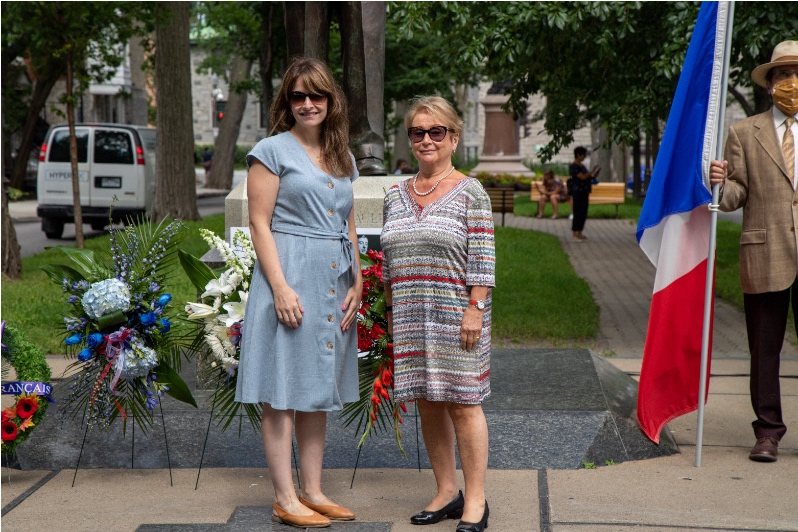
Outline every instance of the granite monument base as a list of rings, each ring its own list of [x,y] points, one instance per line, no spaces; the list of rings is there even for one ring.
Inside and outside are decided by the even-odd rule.
[[[585,349],[495,349],[492,354],[491,380],[492,394],[483,404],[489,426],[490,442],[489,467],[496,469],[577,469],[587,462],[601,465],[675,454],[678,449],[667,427],[663,431],[659,446],[648,440],[639,429],[635,416],[637,383],[630,377]],[[106,430],[89,430],[79,468],[198,468],[207,430],[208,440],[202,467],[267,467],[259,434],[244,419],[223,431],[214,423],[209,426],[208,390],[198,389],[191,364],[186,364],[184,377],[193,389],[200,409],[166,398],[163,403],[164,416],[156,415],[154,425],[146,435],[138,427],[123,434],[121,422]],[[53,470],[75,468],[84,434],[84,428],[76,421],[62,417],[54,404],[37,430],[18,450],[18,465],[23,469]],[[403,428],[404,457],[398,450],[391,430],[370,437],[362,448],[358,464],[359,468],[430,468],[413,405],[409,405]],[[357,436],[353,426],[345,427],[337,415],[329,415],[324,468],[353,468],[357,459]],[[55,398],[63,397],[66,382],[56,386]]]

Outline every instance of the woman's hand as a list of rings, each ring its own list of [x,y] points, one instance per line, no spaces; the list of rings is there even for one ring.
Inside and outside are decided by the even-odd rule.
[[[479,342],[483,321],[483,312],[474,307],[469,305],[466,309],[463,316],[461,327],[461,348],[469,351],[474,349]]]
[[[284,288],[274,291],[274,299],[277,316],[279,321],[290,328],[295,329],[301,325],[302,321],[302,315],[304,311],[298,296],[290,287],[286,286]]]
[[[346,313],[342,321],[341,327],[343,331],[348,330],[356,321],[358,311],[360,308],[363,288],[362,281],[358,281],[348,290],[342,309],[346,311]]]

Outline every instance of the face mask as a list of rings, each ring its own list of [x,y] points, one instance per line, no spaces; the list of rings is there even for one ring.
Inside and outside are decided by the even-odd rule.
[[[795,116],[798,111],[798,84],[793,78],[785,79],[773,85],[771,92],[774,105],[787,116]]]

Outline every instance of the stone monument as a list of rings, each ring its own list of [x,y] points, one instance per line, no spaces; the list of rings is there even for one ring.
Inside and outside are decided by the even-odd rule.
[[[358,169],[361,175],[385,175],[384,158],[384,137],[383,92],[384,82],[386,5],[384,1],[362,2],[285,2],[285,27],[297,29],[287,34],[288,57],[298,56],[313,57],[326,61],[328,57],[330,19],[335,14],[341,29],[343,76],[343,89],[348,101],[350,128],[350,147],[356,159]]]
[[[469,172],[469,176],[476,176],[481,172],[487,172],[491,174],[499,174],[503,173],[528,177],[534,177],[535,173],[522,164],[522,158],[520,154],[520,143],[519,126],[510,114],[504,111],[502,107],[509,99],[509,95],[505,94],[501,85],[495,83],[480,102],[484,106],[485,118],[485,127],[483,148],[479,164]]]

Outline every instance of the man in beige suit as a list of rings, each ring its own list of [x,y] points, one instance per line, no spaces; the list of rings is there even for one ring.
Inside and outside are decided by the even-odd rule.
[[[779,380],[779,364],[790,303],[795,316],[795,327],[798,332],[798,234],[798,194],[795,189],[798,172],[795,154],[795,140],[798,136],[798,124],[794,121],[798,110],[798,41],[785,41],[775,46],[770,63],[759,66],[752,71],[753,82],[768,89],[774,104],[771,110],[748,118],[732,126],[727,137],[724,162],[712,161],[710,171],[710,183],[721,185],[720,209],[727,212],[743,207],[743,223],[740,244],[740,274],[751,360],[750,390],[752,404],[756,417],[752,424],[757,441],[749,455],[750,460],[773,463],[777,458],[779,441],[787,431],[782,416]]]

